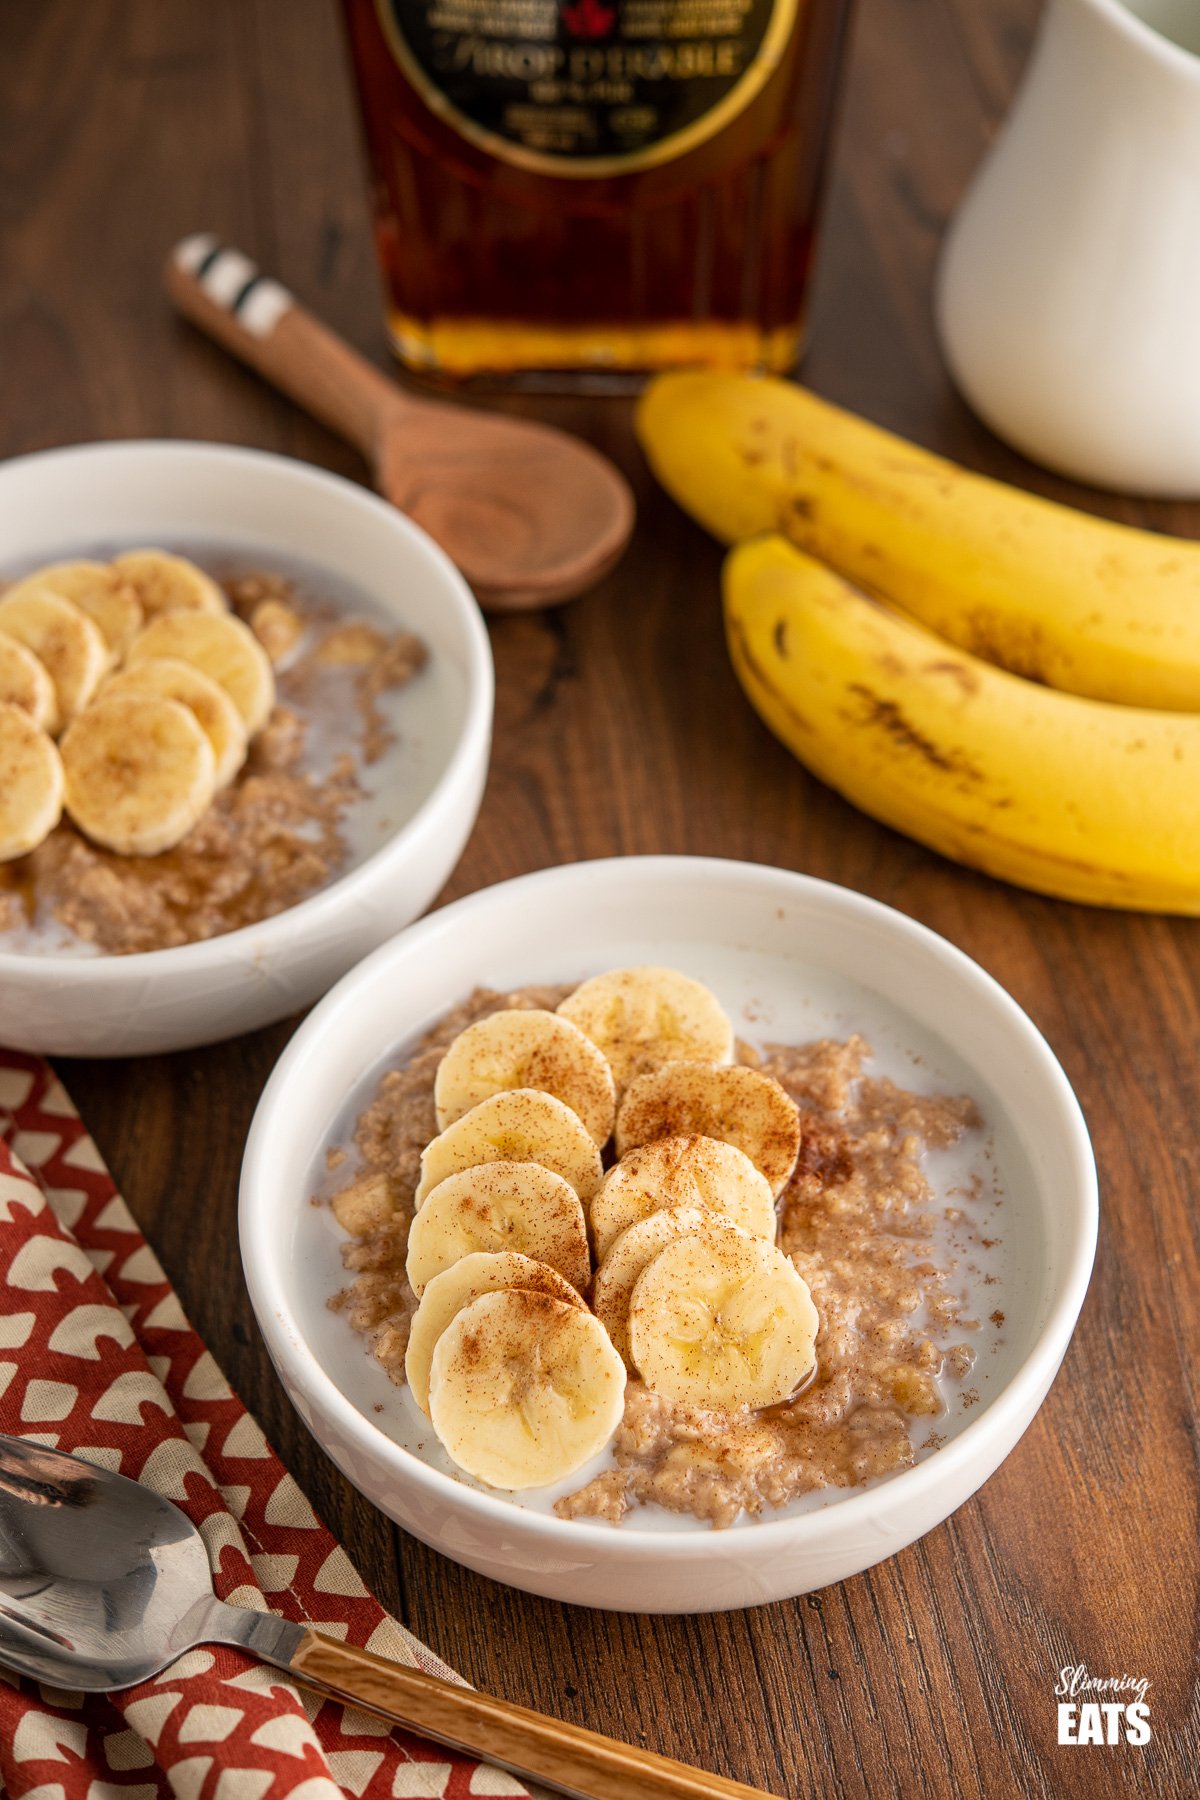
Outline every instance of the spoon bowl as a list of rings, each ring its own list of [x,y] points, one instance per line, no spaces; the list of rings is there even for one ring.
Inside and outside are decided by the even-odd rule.
[[[71,1457],[20,1439],[0,1436],[0,1660],[22,1675],[66,1689],[94,1692],[135,1685],[154,1676],[198,1640],[242,1642],[240,1621],[255,1616],[222,1607],[212,1593],[207,1551],[196,1529],[175,1506],[147,1488]],[[231,1613],[239,1635],[226,1638],[220,1628],[222,1610]]]
[[[421,526],[455,561],[486,611],[512,612],[563,602],[596,583],[613,567],[624,551],[633,523],[633,501],[608,460],[578,439],[545,425],[467,408],[404,398],[395,417],[383,413],[376,481],[382,495]],[[420,433],[421,457],[412,456],[413,433]]]

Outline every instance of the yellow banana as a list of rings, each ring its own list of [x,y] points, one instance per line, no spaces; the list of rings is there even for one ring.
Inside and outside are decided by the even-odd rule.
[[[809,768],[861,809],[956,860],[1039,892],[1099,905],[1200,915],[1200,717],[1118,706],[1051,691],[965,654],[852,588],[846,581],[776,536],[743,543],[726,559],[724,612],[731,655],[742,686],[765,721]]]
[[[1200,545],[1096,519],[966,471],[783,381],[713,373],[680,373],[661,376],[644,394],[638,416],[639,436],[656,475],[682,506],[726,542],[775,531],[870,592],[878,593],[963,649],[1010,670],[1065,691],[1145,707],[1200,711]]]

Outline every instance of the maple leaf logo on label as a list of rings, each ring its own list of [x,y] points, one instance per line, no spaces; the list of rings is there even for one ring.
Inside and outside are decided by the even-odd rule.
[[[596,40],[611,34],[616,22],[617,10],[615,5],[606,4],[604,0],[573,0],[573,4],[561,8],[561,20],[568,33],[574,38]]]

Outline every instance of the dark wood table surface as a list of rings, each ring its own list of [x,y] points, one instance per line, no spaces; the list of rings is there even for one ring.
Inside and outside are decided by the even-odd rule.
[[[756,720],[730,674],[719,625],[717,549],[652,487],[633,442],[626,402],[562,400],[538,408],[612,452],[637,484],[642,526],[630,555],[601,588],[567,609],[493,624],[499,706],[491,777],[478,826],[445,898],[545,865],[614,853],[690,852],[777,863],[846,883],[924,921],[978,959],[1026,1008],[1062,1059],[1092,1126],[1102,1179],[1100,1251],[1091,1291],[1061,1376],[1028,1435],[983,1492],[924,1540],[866,1575],[805,1599],[731,1615],[664,1619],[611,1615],[546,1603],[476,1577],[400,1533],[351,1489],[300,1426],[274,1377],[244,1296],[234,1203],[243,1142],[258,1094],[296,1021],[220,1046],[136,1063],[65,1063],[61,1073],[201,1332],[311,1498],[386,1604],[474,1682],[574,1721],[594,1723],[789,1796],[1188,1796],[1200,1791],[1196,1668],[1199,1580],[1196,1373],[1199,1367],[1200,941],[1194,924],[1061,905],[973,876],[864,818],[802,771]],[[13,454],[71,441],[145,435],[209,438],[268,447],[362,478],[355,456],[170,316],[158,287],[161,255],[185,231],[210,227],[255,255],[380,363],[386,356],[351,99],[331,0],[3,0],[0,4],[0,450]],[[966,463],[1118,517],[1196,535],[1200,508],[1139,505],[1070,489],[1015,458],[973,421],[948,384],[932,332],[930,294],[939,236],[1011,94],[1032,36],[1037,0],[862,0],[817,285],[807,380],[819,391]],[[1062,1664],[1149,1677],[1153,1741],[1148,1749],[1057,1747],[1054,1681]]]

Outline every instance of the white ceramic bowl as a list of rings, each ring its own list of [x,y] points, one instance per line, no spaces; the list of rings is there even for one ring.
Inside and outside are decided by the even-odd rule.
[[[0,467],[0,579],[62,556],[144,544],[206,547],[271,565],[273,556],[310,564],[352,593],[359,592],[427,642],[431,663],[406,695],[401,767],[365,824],[373,841],[340,880],[263,923],[195,944],[130,957],[0,951],[0,1042],[29,1051],[88,1056],[144,1054],[197,1045],[256,1028],[309,1004],[353,964],[428,907],[455,865],[476,818],[487,771],[494,676],[488,639],[476,603],[452,563],[422,531],[392,508],[352,483],[297,461],[228,446],[175,442],[119,442],[74,447],[16,459]]]
[[[404,932],[344,979],[296,1034],[268,1084],[252,1127],[243,1170],[239,1233],[254,1311],[278,1371],[304,1422],[351,1481],[397,1522],[450,1557],[493,1578],[557,1599],[629,1611],[697,1611],[749,1606],[818,1588],[875,1564],[946,1518],[997,1468],[1034,1416],[1059,1366],[1087,1288],[1097,1228],[1096,1175],[1085,1123],[1063,1072],[1039,1033],[1003,989],[958,950],[908,918],[842,888],[769,867],[699,859],[639,858],[572,865],[510,881],[453,904]],[[787,1041],[865,1030],[885,1071],[917,1087],[968,1090],[983,1108],[1005,1197],[1000,1203],[1003,1275],[988,1304],[1006,1311],[1005,1331],[971,1372],[979,1402],[937,1425],[947,1441],[914,1467],[868,1488],[832,1492],[785,1514],[715,1532],[646,1507],[619,1526],[557,1519],[540,1497],[525,1505],[456,1477],[406,1390],[393,1386],[326,1299],[341,1285],[337,1227],[328,1209],[310,1205],[331,1133],[343,1134],[372,1074],[476,985],[575,980],[608,967],[646,961],[673,964],[713,985],[746,1037]]]

